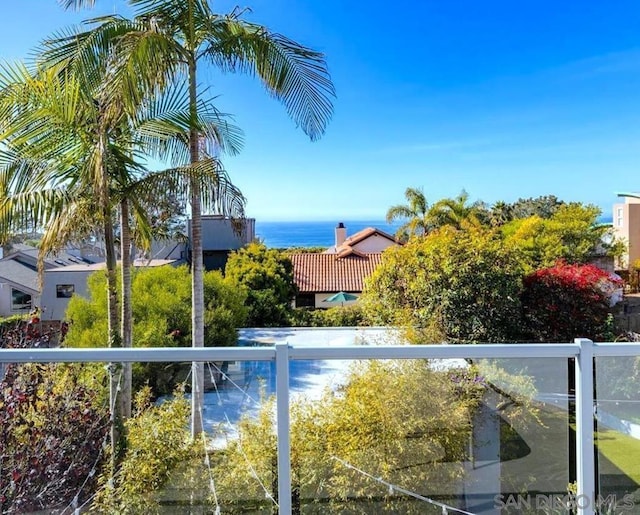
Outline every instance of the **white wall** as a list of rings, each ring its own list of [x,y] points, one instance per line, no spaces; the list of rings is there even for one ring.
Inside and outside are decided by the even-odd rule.
[[[42,320],[63,320],[70,298],[58,297],[57,288],[58,285],[73,285],[75,295],[88,296],[87,287],[87,280],[89,275],[96,270],[88,270],[84,271],[78,270],[69,271],[62,268],[45,271],[43,292],[41,298]]]
[[[379,253],[391,246],[397,245],[396,243],[391,241],[388,238],[375,234],[354,245],[351,246],[358,251],[365,253]]]
[[[0,316],[5,317],[10,316],[14,313],[11,312],[11,286],[7,283],[0,283]]]

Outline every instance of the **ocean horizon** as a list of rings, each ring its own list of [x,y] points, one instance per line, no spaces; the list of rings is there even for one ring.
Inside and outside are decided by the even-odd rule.
[[[368,227],[373,227],[381,230],[393,236],[402,223],[389,224],[384,220],[322,221],[260,221],[256,220],[255,229],[257,239],[261,241],[269,248],[312,247],[328,247],[333,245],[335,241],[335,228],[341,221],[346,228],[348,237]]]
[[[257,239],[261,241],[269,248],[312,247],[328,247],[333,245],[335,241],[335,228],[341,221],[262,221],[256,220],[255,229]],[[352,220],[350,221],[342,221],[346,228],[348,237],[368,227],[373,227],[381,230],[393,236],[403,223],[388,224],[385,220]],[[599,223],[612,223],[612,215],[604,215],[599,218]]]

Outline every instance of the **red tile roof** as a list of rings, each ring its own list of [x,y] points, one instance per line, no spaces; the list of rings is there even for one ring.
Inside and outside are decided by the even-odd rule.
[[[304,253],[290,255],[294,270],[294,280],[301,293],[328,292],[362,292],[365,279],[371,275],[374,270],[381,262],[381,254],[359,254],[353,253],[344,257],[335,254],[313,253]]]

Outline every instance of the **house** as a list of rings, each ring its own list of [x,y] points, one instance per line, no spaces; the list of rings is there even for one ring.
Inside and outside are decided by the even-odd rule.
[[[364,229],[356,233],[349,237],[346,236],[346,228],[341,221],[335,229],[335,244],[323,252],[327,254],[344,254],[353,253],[365,255],[366,254],[380,253],[390,246],[398,245],[398,241],[392,236],[376,228],[370,227]]]
[[[339,223],[335,230],[335,244],[321,253],[298,253],[290,256],[293,265],[294,279],[298,292],[294,303],[294,307],[326,308],[337,306],[354,304],[358,300],[327,302],[326,299],[339,292],[347,293],[357,297],[362,293],[365,281],[381,262],[383,250],[399,244],[394,237],[376,228],[366,228],[348,237],[343,223]]]
[[[72,248],[53,257],[47,257],[44,261],[44,272],[41,285],[37,270],[38,248],[17,244],[12,249],[0,262],[0,317],[29,313],[35,305],[42,309],[41,318],[45,320],[59,320],[63,318],[70,298],[74,294],[87,295],[87,279],[90,274],[104,267],[104,258],[100,249],[90,245]],[[230,252],[241,248],[255,238],[255,219],[245,219],[238,223],[218,215],[204,215],[202,219],[203,253],[205,269],[210,270],[223,269]],[[167,240],[153,242],[149,254],[143,259],[136,260],[135,266],[159,266],[170,263],[175,265],[189,262],[191,250],[188,238],[183,241]],[[191,231],[191,224],[189,220],[187,226],[189,235]]]
[[[4,252],[4,256],[0,261],[0,318],[18,314],[28,314],[35,306],[41,306],[41,296],[40,279],[38,275],[38,248],[22,244],[15,244]],[[88,259],[65,252],[61,252],[54,257],[48,257],[43,260],[43,267],[45,271],[53,269],[90,263]]]
[[[86,297],[88,296],[87,282],[89,275],[100,270],[104,270],[106,265],[102,262],[90,264],[86,263],[63,266],[45,270],[42,291],[39,304],[42,310],[41,319],[46,320],[63,320],[70,298],[75,294]],[[151,260],[141,259],[136,259],[133,264],[136,267],[153,267],[162,266],[178,263],[174,260],[167,260],[155,259]]]

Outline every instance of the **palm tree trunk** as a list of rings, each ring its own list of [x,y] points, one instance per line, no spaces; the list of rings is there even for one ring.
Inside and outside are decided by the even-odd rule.
[[[105,246],[106,267],[108,298],[108,327],[109,347],[116,348],[121,346],[119,330],[119,318],[117,300],[116,258],[114,244],[114,233],[110,210],[108,205],[103,205],[102,214],[104,218]],[[116,473],[120,460],[122,444],[122,415],[118,398],[122,376],[122,364],[113,362],[109,364],[110,384],[110,400],[111,422],[110,439],[112,454],[111,458],[112,476]]]
[[[132,294],[131,261],[131,242],[129,220],[129,207],[127,199],[121,201],[120,207],[121,211],[121,272],[122,294],[121,319],[121,332],[122,346],[126,348],[132,347],[132,327],[133,319],[131,298]],[[130,418],[131,414],[132,380],[132,367],[131,363],[123,363],[122,368],[123,376],[120,394],[121,408],[121,413],[124,419]]]
[[[192,347],[204,347],[204,303],[202,229],[200,188],[195,178],[192,178],[190,186],[191,194],[191,252],[192,296]],[[190,52],[189,57],[189,83],[190,121],[191,126],[189,138],[190,150],[190,161],[192,165],[199,161],[199,133],[196,126],[197,114],[196,65],[195,52]],[[204,384],[204,364],[200,362],[192,362],[192,395],[191,434],[194,438],[202,432],[203,424],[202,419]]]
[[[121,342],[119,330],[119,320],[117,290],[115,242],[109,191],[109,182],[106,164],[107,140],[104,133],[101,138],[101,153],[103,157],[100,166],[99,199],[104,231],[107,286],[108,334],[108,345],[112,348],[121,348]],[[110,384],[110,406],[111,426],[110,430],[111,448],[111,467],[112,479],[115,475],[120,461],[122,447],[122,415],[118,398],[122,373],[121,364],[111,362],[108,367]]]

